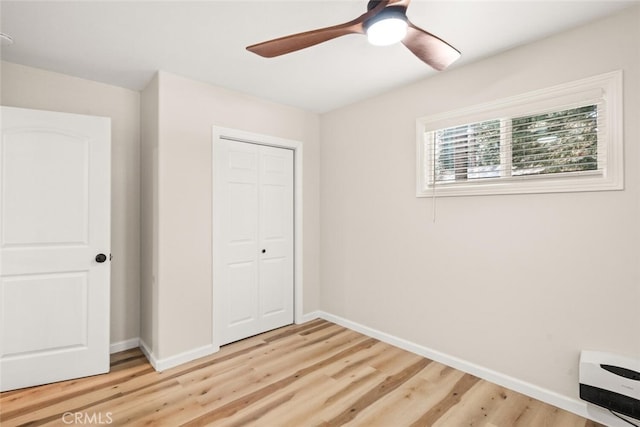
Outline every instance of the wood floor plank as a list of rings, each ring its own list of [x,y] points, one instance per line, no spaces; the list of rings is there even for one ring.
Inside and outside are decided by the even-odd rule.
[[[122,398],[117,400],[113,406],[105,403],[94,408],[101,413],[111,412],[115,425],[120,425],[127,426],[139,422],[150,414],[157,414],[163,411],[172,411],[177,407],[181,406],[181,402],[188,401],[188,392],[174,379],[168,384],[164,384],[160,390],[154,388],[138,392],[130,398]]]
[[[324,388],[304,390],[297,395],[295,400],[290,407],[284,407],[276,409],[264,419],[265,425],[276,425],[281,420],[286,419],[293,425],[316,425],[337,415],[344,410],[349,403],[355,401],[362,393],[371,388],[385,378],[375,369],[369,367],[365,367],[354,373],[350,379],[345,378],[337,380],[331,377],[327,377],[327,384]],[[329,408],[333,409],[333,412],[325,411]]]
[[[370,338],[362,340],[353,345],[330,357],[303,368],[297,371],[293,374],[280,380],[260,388],[220,408],[203,415],[184,425],[193,426],[202,426],[210,424],[217,420],[223,419],[233,415],[245,406],[250,405],[259,401],[270,394],[287,386],[301,377],[321,368],[346,355],[355,353],[360,350],[375,344],[376,340]]]
[[[251,391],[269,384],[273,384],[285,379],[294,377],[299,369],[302,362],[309,365],[322,360],[333,351],[344,349],[353,344],[366,340],[361,334],[346,333],[339,337],[334,337],[325,343],[318,344],[314,347],[304,347],[300,346],[290,349],[284,353],[277,351],[263,353],[259,359],[259,363],[251,363],[254,375],[250,378],[240,377],[233,382],[234,387],[230,392],[221,387],[217,387],[205,396],[199,398],[204,407],[210,410],[220,407],[236,398],[234,397],[252,393]]]
[[[356,418],[362,412],[381,398],[389,393],[393,392],[397,388],[416,375],[420,371],[426,367],[431,361],[425,358],[421,358],[410,366],[395,374],[391,375],[364,394],[346,410],[327,422],[331,425],[343,425]]]
[[[358,424],[376,426],[387,426],[397,424],[405,426],[413,425],[424,414],[425,408],[431,408],[444,399],[464,373],[450,369],[445,369],[444,365],[432,362],[412,379],[406,383],[395,392],[380,400],[378,404],[372,406],[358,420]],[[378,410],[384,406],[384,411]]]
[[[374,341],[375,344],[356,353],[342,352],[336,355],[320,369],[301,377],[289,386],[272,394],[269,399],[277,399],[287,394],[289,400],[287,404],[280,407],[272,407],[266,402],[262,403],[261,408],[268,406],[270,411],[263,413],[259,421],[254,415],[242,417],[240,423],[235,422],[228,425],[232,426],[243,425],[278,425],[284,417],[290,425],[308,425],[321,420],[318,415],[321,409],[328,404],[336,407],[333,398],[346,388],[355,387],[363,387],[366,380],[370,380],[372,385],[375,381],[379,381],[384,378],[376,369],[369,367],[364,367],[364,381],[358,381],[355,374],[337,381],[331,374],[336,369],[344,370],[344,364],[352,360],[358,360],[357,355],[373,351],[373,347],[383,344]],[[344,399],[343,393],[340,400]]]
[[[193,418],[193,414],[201,412],[201,405],[194,401],[187,399],[178,405],[174,405],[157,408],[141,417],[128,423],[127,427],[160,426],[178,426],[188,421]]]
[[[357,415],[357,411],[353,411],[356,404],[363,409],[367,407],[369,403],[374,402],[379,398],[392,391],[396,385],[392,383],[395,378],[385,378],[385,374],[370,366],[362,370],[364,375],[358,379],[353,376],[336,381],[333,377],[326,377],[325,386],[313,385],[305,390],[298,388],[295,396],[291,403],[290,407],[296,407],[295,403],[299,402],[299,409],[286,414],[287,419],[294,425],[301,425],[314,424],[323,420],[317,415],[324,405],[337,406],[346,402],[349,406],[344,406],[342,411],[332,414],[328,419],[339,417],[343,414],[348,413]],[[268,425],[276,425],[278,419],[286,415],[276,410],[263,420]],[[412,366],[409,362],[405,365],[399,362],[396,366],[396,378],[406,375]],[[353,357],[347,357],[342,360],[336,360],[335,365],[342,367],[346,361],[354,359]],[[415,363],[430,363],[425,359],[417,357],[410,361]],[[319,393],[315,390],[325,390],[332,389],[332,394]],[[323,372],[331,372],[331,366],[327,365]],[[378,342],[375,347],[385,345]],[[339,423],[332,421],[333,425]]]
[[[6,399],[0,402],[1,413],[0,420],[10,418],[36,410],[42,406],[47,406],[70,399],[75,396],[83,396],[89,393],[103,390],[112,386],[126,382],[138,376],[154,371],[143,356],[143,360],[138,358],[135,363],[128,366],[126,370],[115,370],[107,376],[103,375],[50,384],[42,386],[25,389],[20,393],[13,394],[10,399]]]
[[[48,393],[35,396],[30,393],[25,396],[24,400],[16,400],[10,405],[2,405],[0,420],[3,424],[10,420],[26,416],[30,418],[40,417],[45,418],[53,414],[62,413],[68,408],[73,408],[86,406],[86,402],[97,402],[105,400],[111,400],[122,394],[117,387],[121,383],[131,384],[134,378],[155,372],[150,365],[146,364],[127,371],[125,375],[115,375],[108,381],[103,381],[106,377],[99,378],[95,377],[78,380],[67,388],[53,389]]]
[[[487,422],[494,425],[507,425],[514,426],[518,425],[518,421],[525,417],[526,413],[530,411],[530,407],[532,399],[518,393],[507,390],[506,392],[507,398],[501,403],[497,405],[489,416]]]
[[[411,427],[416,427],[433,426],[440,420],[442,416],[448,413],[453,407],[460,408],[456,406],[461,402],[464,395],[479,382],[479,378],[466,374],[464,374],[453,386],[444,398],[431,407],[417,420],[411,424]]]
[[[112,426],[144,426],[287,427],[327,426],[398,427],[413,426],[446,427],[470,425],[484,427],[601,427],[596,423],[472,376],[323,320],[316,320],[300,325],[291,325],[224,346],[217,353],[162,372],[155,372],[138,349],[128,350],[111,356],[111,373],[0,394],[0,421],[3,427],[65,425],[62,418],[66,412],[83,416],[108,417]]]
[[[571,413],[566,411],[561,411],[559,410],[554,412],[555,416],[553,420],[554,425],[570,427],[585,427],[589,422],[583,418]]]
[[[475,378],[476,382],[462,395],[460,400],[455,409],[447,411],[443,416],[434,423],[434,427],[443,427],[456,424],[462,422],[467,422],[471,425],[483,425],[487,423],[491,414],[495,411],[497,406],[510,404],[503,388],[497,385]]]
[[[219,427],[245,427],[265,425],[278,425],[285,417],[291,425],[298,420],[303,424],[310,421],[307,417],[300,417],[301,412],[305,412],[305,408],[312,406],[317,398],[318,393],[313,393],[314,390],[325,390],[332,387],[335,380],[325,375],[319,370],[302,377],[290,385],[274,392],[264,398],[259,404],[243,408],[235,416],[221,422]]]

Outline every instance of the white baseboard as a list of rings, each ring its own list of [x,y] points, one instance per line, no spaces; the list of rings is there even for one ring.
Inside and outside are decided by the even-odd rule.
[[[198,348],[164,359],[158,359],[153,353],[148,345],[141,339],[135,339],[120,343],[115,343],[111,345],[112,353],[118,351],[122,351],[130,348],[139,347],[154,369],[160,372],[180,365],[202,357],[210,355],[219,351],[220,347],[213,345],[209,345]],[[296,324],[302,324],[321,317],[322,312],[318,311],[314,311],[303,315],[301,320]]]
[[[607,411],[584,402],[535,385],[447,354],[423,346],[392,335],[326,312],[320,311],[313,313],[318,317],[400,348],[467,373],[549,404],[611,427],[629,427],[625,423],[612,415]]]
[[[120,352],[139,347],[139,342],[140,342],[139,338],[134,338],[128,340],[116,342],[110,344],[110,354]]]
[[[301,320],[299,321],[298,322],[296,318],[296,324],[303,324],[316,319],[320,318],[322,312],[318,311],[314,311],[309,313],[303,314]]]
[[[157,361],[151,350],[147,344],[141,339],[139,341],[139,346],[142,352],[155,370],[158,371],[157,367]]]
[[[156,371],[161,372],[166,370],[192,361],[196,359],[210,355],[219,351],[220,347],[218,346],[210,345],[204,346],[163,359],[158,359],[143,340],[140,340],[140,347],[143,353],[149,361],[152,366]]]

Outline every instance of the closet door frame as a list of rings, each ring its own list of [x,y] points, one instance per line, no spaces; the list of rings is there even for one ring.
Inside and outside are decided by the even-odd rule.
[[[219,284],[215,279],[214,262],[216,255],[215,233],[217,216],[217,209],[215,189],[216,163],[215,159],[217,142],[221,140],[228,140],[293,150],[294,156],[294,258],[294,320],[296,324],[304,323],[303,306],[303,180],[303,144],[299,141],[292,140],[217,126],[213,126],[212,141],[212,248],[213,255],[212,262],[212,343],[218,349],[220,345],[220,337],[218,331],[220,307],[224,302],[216,299],[216,295],[219,295]]]

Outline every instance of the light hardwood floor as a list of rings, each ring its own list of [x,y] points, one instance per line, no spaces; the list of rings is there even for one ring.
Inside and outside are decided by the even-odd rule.
[[[593,427],[598,424],[472,376],[386,344],[324,320],[317,320],[301,325],[293,325],[225,346],[218,353],[161,373],[155,372],[138,349],[112,355],[112,368],[109,374],[53,384],[0,394],[0,421],[3,427],[22,425],[66,425],[78,419],[104,425],[229,426],[379,426],[383,427],[422,426],[457,427],[461,426],[504,427],[524,426]]]

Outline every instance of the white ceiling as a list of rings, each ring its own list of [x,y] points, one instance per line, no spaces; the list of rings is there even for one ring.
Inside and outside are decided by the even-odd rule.
[[[14,44],[2,47],[1,56],[3,60],[59,72],[137,90],[143,89],[156,70],[163,70],[263,98],[317,112],[325,112],[435,74],[430,68],[416,58],[401,44],[389,47],[371,47],[362,35],[349,35],[311,48],[273,59],[264,59],[245,50],[247,45],[290,34],[349,21],[365,12],[367,0],[227,1],[11,1],[3,0],[0,4],[0,29],[14,38]],[[577,1],[427,1],[414,0],[406,13],[413,23],[444,39],[462,52],[462,58],[450,68],[456,67],[616,12],[639,1]]]

